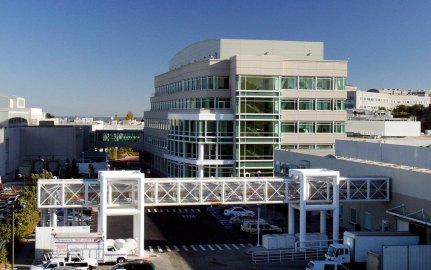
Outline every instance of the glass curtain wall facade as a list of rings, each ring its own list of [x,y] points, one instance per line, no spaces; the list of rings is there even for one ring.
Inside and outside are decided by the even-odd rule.
[[[280,145],[280,96],[279,77],[275,76],[252,76],[238,75],[236,78],[236,119],[235,123],[236,159],[236,168],[238,176],[252,177],[269,176],[273,176],[273,151]]]
[[[168,135],[168,154],[172,156],[179,157],[185,160],[233,160],[233,121],[215,120],[170,120],[170,129]],[[191,163],[169,160],[168,165],[167,172],[170,177],[199,177],[199,166]],[[233,172],[231,165],[203,165],[203,173],[204,177],[222,177],[231,176]]]

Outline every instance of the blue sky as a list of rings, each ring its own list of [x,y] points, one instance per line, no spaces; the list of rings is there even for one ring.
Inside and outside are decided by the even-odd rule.
[[[139,117],[149,108],[149,99],[154,91],[153,82],[154,76],[167,71],[170,58],[187,45],[197,41],[213,38],[266,39],[310,41],[321,41],[325,43],[325,59],[349,59],[349,71],[348,82],[362,89],[377,88],[431,89],[431,1],[364,0],[360,1],[330,0],[325,1],[255,0],[136,0],[132,1],[118,0],[68,0],[36,0],[30,1],[0,0],[0,92],[21,96],[27,100],[27,107],[37,107],[58,116],[68,115],[89,116],[125,116],[129,110]]]

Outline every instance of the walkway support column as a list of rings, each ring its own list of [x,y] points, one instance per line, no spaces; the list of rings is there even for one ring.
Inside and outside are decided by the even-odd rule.
[[[326,234],[326,211],[320,211],[320,233],[325,234]]]
[[[143,174],[138,184],[138,207],[139,213],[138,215],[134,215],[134,238],[138,240],[138,247],[137,254],[139,257],[143,257],[145,252],[144,247],[145,233],[144,235],[145,230],[144,226],[145,222],[145,215],[144,202],[145,194],[144,196],[145,188],[144,184],[145,182],[145,177]]]
[[[300,248],[301,248],[305,247],[306,235],[306,210],[307,212],[306,205],[307,196],[306,187],[306,176],[302,174],[300,176],[300,230],[299,234]]]
[[[203,161],[204,159],[204,144],[198,144],[198,161]],[[204,170],[203,165],[198,165],[198,176],[199,178],[203,178],[204,176]]]
[[[295,233],[294,230],[295,221],[294,216],[294,207],[289,202],[288,207],[288,234],[292,234],[293,235]]]

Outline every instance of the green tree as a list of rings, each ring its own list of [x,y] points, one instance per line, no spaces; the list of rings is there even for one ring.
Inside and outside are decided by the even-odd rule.
[[[116,121],[120,121],[120,117],[116,114],[115,113],[114,120]]]
[[[52,114],[48,112],[46,114],[46,118],[49,119],[55,118],[56,117]]]
[[[0,269],[4,269],[8,268],[6,267],[7,261],[7,251],[4,247],[0,247]],[[4,268],[3,266],[4,264]]]
[[[392,110],[392,115],[396,118],[408,118],[412,116],[419,118],[423,115],[425,110],[424,106],[419,104],[416,104],[412,106],[400,105],[396,107]]]
[[[31,178],[33,182],[33,183],[37,183],[37,180],[40,179],[52,179],[54,178],[52,172],[51,172],[47,170],[43,169],[44,170],[40,173],[33,173],[31,174]]]
[[[125,120],[133,120],[134,118],[134,116],[133,112],[129,111],[128,111],[126,115]]]
[[[88,177],[90,178],[94,178],[95,174],[95,169],[93,163],[89,163],[88,166]]]

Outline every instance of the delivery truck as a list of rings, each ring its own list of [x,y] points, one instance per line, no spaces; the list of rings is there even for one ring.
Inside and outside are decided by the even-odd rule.
[[[356,231],[345,231],[343,237],[343,244],[333,244],[329,245],[328,250],[325,256],[327,260],[339,262],[344,264],[349,263],[366,263],[367,259],[367,251],[376,252],[381,252],[384,245],[415,245],[419,244],[419,236],[408,232],[378,232]]]
[[[87,258],[92,258],[96,259],[101,263],[106,263],[110,262],[114,263],[125,262],[128,258],[128,251],[118,247],[113,243],[108,243],[103,234],[101,233],[52,233],[52,253],[56,256],[60,256],[63,254],[79,254]]]

